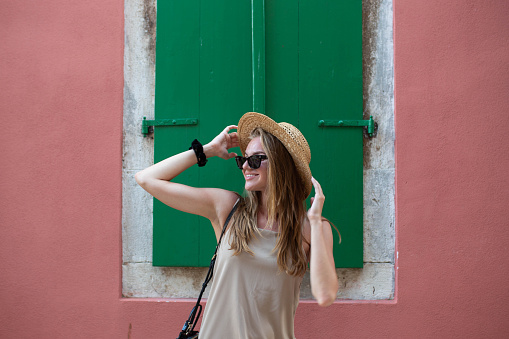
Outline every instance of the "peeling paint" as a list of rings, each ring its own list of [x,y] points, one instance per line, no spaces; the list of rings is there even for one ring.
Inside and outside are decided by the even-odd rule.
[[[143,0],[143,16],[144,22],[145,32],[148,37],[149,41],[148,48],[148,53],[151,65],[155,65],[156,45],[156,29],[157,11],[156,0]]]

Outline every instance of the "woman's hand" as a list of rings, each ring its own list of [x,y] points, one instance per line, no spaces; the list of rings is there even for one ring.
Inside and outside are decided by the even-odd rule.
[[[311,197],[311,206],[307,213],[308,219],[311,221],[320,221],[321,223],[322,217],[322,212],[325,199],[322,189],[319,183],[312,177],[312,181],[315,191],[315,197]]]
[[[237,129],[237,125],[228,126],[208,144],[204,146],[204,152],[207,158],[214,156],[217,156],[224,159],[229,159],[235,157],[237,154],[234,152],[229,153],[228,151],[230,148],[239,147],[239,141],[237,132],[233,132],[229,133],[229,131],[233,129]]]
[[[310,262],[310,276],[311,290],[319,305],[326,307],[333,303],[336,298],[339,285],[336,273],[333,252],[333,240],[332,231],[329,222],[322,219],[322,211],[325,198],[320,184],[312,177],[312,181],[315,191],[315,197],[311,199],[311,206],[307,213],[310,225],[311,231]]]

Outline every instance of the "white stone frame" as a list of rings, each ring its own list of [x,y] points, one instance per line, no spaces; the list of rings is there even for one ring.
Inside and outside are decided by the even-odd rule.
[[[124,98],[123,139],[123,178],[122,239],[123,256],[122,273],[122,293],[123,297],[168,298],[196,298],[208,268],[165,268],[152,266],[152,198],[135,183],[134,173],[153,164],[153,138],[141,136],[141,122],[144,115],[150,120],[154,115],[156,0],[125,0]],[[394,81],[392,0],[363,0],[363,45],[364,119],[372,115],[379,125],[377,137],[364,141],[364,269],[337,269],[340,285],[337,298],[343,300],[393,300],[395,291],[395,228],[394,181],[395,171],[394,148]],[[304,279],[301,291],[301,300],[312,299],[308,272]]]

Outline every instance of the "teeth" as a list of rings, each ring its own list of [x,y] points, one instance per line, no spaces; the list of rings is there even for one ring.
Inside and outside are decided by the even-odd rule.
[[[255,177],[255,175],[246,175],[246,177]]]

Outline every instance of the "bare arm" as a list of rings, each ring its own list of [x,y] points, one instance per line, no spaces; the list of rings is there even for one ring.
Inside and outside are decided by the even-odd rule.
[[[310,223],[311,233],[310,277],[312,294],[317,300],[319,305],[324,307],[328,306],[334,302],[339,287],[333,255],[333,240],[332,231],[329,223],[322,219],[322,209],[325,198],[320,185],[313,177],[312,180],[316,194],[311,203],[311,207],[308,211],[308,218]]]
[[[231,207],[236,199],[235,193],[229,191],[213,188],[198,188],[172,182],[171,181],[181,173],[197,163],[196,155],[192,149],[175,155],[136,173],[135,178],[138,184],[153,196],[165,204],[171,207],[184,212],[195,214],[205,217],[210,220],[214,226],[218,225],[219,216],[226,210]],[[227,127],[215,138],[209,143],[203,146],[206,157],[209,158],[216,156],[226,159],[234,157],[236,153],[229,153],[228,149],[239,146],[237,132],[227,133],[232,129],[238,128],[233,125]]]

